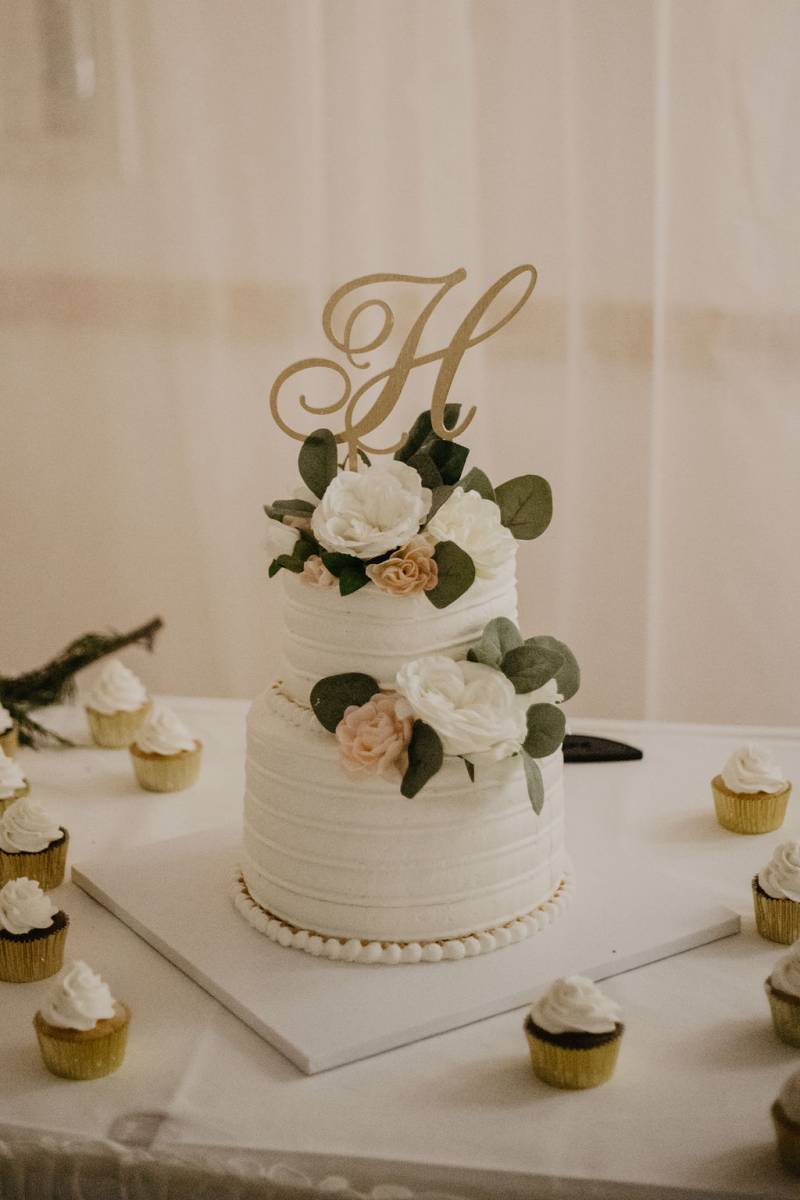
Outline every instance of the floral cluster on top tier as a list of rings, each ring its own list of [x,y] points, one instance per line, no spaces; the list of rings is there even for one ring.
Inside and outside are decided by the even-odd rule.
[[[426,656],[406,663],[398,672],[391,690],[384,690],[373,677],[357,672],[324,677],[311,690],[311,706],[320,724],[337,738],[342,766],[355,773],[401,778],[401,795],[412,799],[441,768],[446,757],[461,758],[472,783],[480,766],[519,756],[524,768],[530,800],[535,812],[541,812],[545,790],[537,760],[556,752],[564,739],[565,719],[558,705],[576,693],[580,680],[578,664],[569,648],[549,635],[523,639],[514,622],[502,617],[491,620],[463,662],[441,655]]]
[[[306,488],[297,497],[265,505],[266,514],[277,524],[273,539],[277,553],[269,568],[270,578],[283,568],[295,573],[309,586],[337,587],[344,596],[370,584],[392,596],[424,595],[437,608],[447,607],[467,591],[476,579],[492,579],[515,557],[517,539],[531,540],[545,531],[552,517],[552,495],[548,483],[540,476],[523,474],[494,488],[485,473],[476,467],[463,475],[468,448],[437,436],[427,410],[417,420],[389,466],[373,466],[365,454],[360,471],[343,470],[338,463],[336,437],[323,428],[306,437],[299,454],[299,471]],[[445,413],[446,428],[454,428],[460,405],[448,404]]]

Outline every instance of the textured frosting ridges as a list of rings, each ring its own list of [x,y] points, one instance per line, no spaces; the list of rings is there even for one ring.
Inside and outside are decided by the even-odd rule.
[[[328,937],[402,943],[455,939],[508,924],[548,901],[564,878],[562,751],[540,761],[546,798],[539,817],[531,810],[520,759],[511,759],[480,769],[473,786],[461,760],[446,760],[441,772],[412,800],[400,797],[397,785],[377,777],[351,777],[342,772],[335,740],[318,725],[312,714],[272,689],[253,704],[249,717],[242,872],[250,895],[263,908],[290,925]]]
[[[336,589],[313,587],[287,571],[280,572],[284,583],[284,620],[286,629],[283,647],[282,677],[287,695],[302,704],[307,704],[311,687],[324,676],[348,672],[363,672],[376,678],[382,685],[390,685],[402,664],[427,654],[444,654],[463,659],[469,646],[478,641],[487,622],[500,615],[517,620],[517,599],[514,564],[510,563],[492,580],[477,580],[463,596],[445,609],[436,609],[425,596],[390,596],[371,585],[343,598]]]

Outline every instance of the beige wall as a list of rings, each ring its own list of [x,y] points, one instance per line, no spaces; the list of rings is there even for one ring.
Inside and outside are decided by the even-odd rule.
[[[532,260],[541,272],[534,298],[514,323],[465,359],[453,394],[480,404],[472,436],[474,458],[497,478],[533,469],[552,480],[557,512],[549,533],[520,552],[521,609],[530,632],[552,631],[574,644],[586,681],[573,712],[680,720],[798,724],[798,397],[798,159],[786,151],[800,118],[797,60],[800,10],[794,2],[598,0],[594,3],[410,3],[118,0],[94,6],[100,112],[82,139],[42,133],[29,94],[38,52],[31,0],[6,0],[0,8],[21,48],[12,89],[0,90],[0,378],[3,400],[0,483],[4,515],[2,670],[30,667],[91,626],[128,626],[159,612],[168,623],[155,657],[129,659],[157,691],[254,694],[272,675],[280,640],[277,588],[267,584],[262,504],[293,483],[296,447],[273,429],[265,400],[271,380],[292,359],[324,351],[318,312],[334,285],[371,270],[441,273],[465,265],[475,294],[513,264]]]

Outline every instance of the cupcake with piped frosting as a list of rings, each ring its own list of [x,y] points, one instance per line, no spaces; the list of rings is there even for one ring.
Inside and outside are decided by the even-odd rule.
[[[76,1080],[96,1079],[109,1074],[118,1068],[124,1059],[130,1015],[127,1005],[113,999],[109,986],[86,963],[78,960],[69,967],[34,1017],[34,1026],[45,1067],[55,1075]]]
[[[600,1085],[610,1078],[615,1068],[624,1027],[620,1020],[619,1006],[586,977],[576,975],[556,980],[548,990],[532,1007],[524,1025],[533,1069],[538,1078],[552,1086],[568,1089],[583,1089]]]
[[[0,814],[13,803],[28,794],[29,790],[28,782],[19,764],[0,747]]]
[[[762,937],[772,941],[789,945],[800,939],[800,841],[786,841],[777,846],[768,864],[753,878],[752,887],[757,928]]]
[[[135,775],[140,786],[145,790],[162,793],[183,790],[195,782],[199,773],[202,745],[173,711],[159,702],[154,707],[130,747],[130,751]]]
[[[69,838],[68,831],[56,823],[46,810],[26,796],[13,802],[0,816],[0,883],[23,877],[36,880],[47,892],[60,885],[64,878]]]
[[[772,1108],[772,1116],[776,1134],[778,1154],[784,1166],[793,1173],[800,1175],[800,1070],[791,1075],[785,1082]]]
[[[14,755],[18,746],[18,741],[17,728],[11,715],[5,707],[0,703],[0,748],[6,755],[10,757]]]
[[[54,904],[37,881],[23,877],[8,881],[0,889],[0,981],[23,983],[45,979],[57,973],[63,966],[64,947],[69,922],[67,915]]]
[[[765,983],[765,989],[769,1002],[775,1031],[778,1037],[788,1045],[800,1047],[800,943],[795,943],[788,954],[779,959]]]
[[[765,747],[749,743],[737,749],[728,759],[721,772],[712,779],[711,785],[717,820],[724,828],[740,834],[759,834],[776,830],[783,822],[791,791],[791,783],[785,779],[779,767]]]
[[[94,687],[85,698],[85,708],[94,743],[104,748],[126,748],[130,745],[150,710],[151,704],[144,686],[137,676],[118,659],[111,659],[104,667]]]

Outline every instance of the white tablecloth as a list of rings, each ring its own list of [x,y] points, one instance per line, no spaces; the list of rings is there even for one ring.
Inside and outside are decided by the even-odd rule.
[[[216,1163],[267,1163],[274,1175],[279,1162],[315,1184],[328,1174],[358,1180],[366,1195],[376,1183],[394,1181],[417,1195],[427,1164],[458,1168],[458,1173],[428,1172],[431,1187],[461,1195],[503,1194],[500,1183],[477,1170],[508,1172],[507,1195],[527,1176],[536,1195],[634,1195],[639,1189],[590,1188],[583,1180],[704,1190],[716,1195],[797,1196],[800,1185],[777,1164],[769,1108],[785,1077],[800,1066],[800,1054],[774,1038],[762,983],[782,950],[754,933],[749,880],[781,839],[800,838],[800,809],[793,799],[783,830],[757,838],[738,837],[717,827],[707,781],[751,731],[582,721],[577,728],[631,741],[645,749],[644,762],[568,766],[568,822],[578,822],[586,805],[602,806],[608,838],[625,840],[631,853],[680,879],[703,880],[711,894],[743,913],[743,934],[614,978],[605,987],[622,1004],[626,1028],[617,1074],[606,1087],[583,1093],[557,1092],[536,1081],[530,1070],[518,1011],[317,1076],[308,1078],[70,882],[53,895],[72,919],[67,956],[86,958],[134,1012],[127,1061],[117,1075],[82,1085],[53,1078],[41,1066],[30,1021],[51,984],[0,985],[3,1086],[0,1090],[0,1125],[16,1126],[17,1152],[31,1129],[138,1143],[152,1153],[192,1158],[212,1146]],[[52,710],[46,718],[82,743],[81,749],[19,753],[34,796],[71,830],[73,862],[115,851],[188,832],[231,824],[241,811],[245,702],[191,699],[173,703],[206,746],[200,782],[188,792],[162,796],[142,792],[134,784],[127,753],[90,748],[80,709]],[[791,779],[800,780],[800,733],[757,730]],[[390,1167],[363,1163],[364,1158],[418,1165]],[[635,904],[622,879],[621,902]]]

